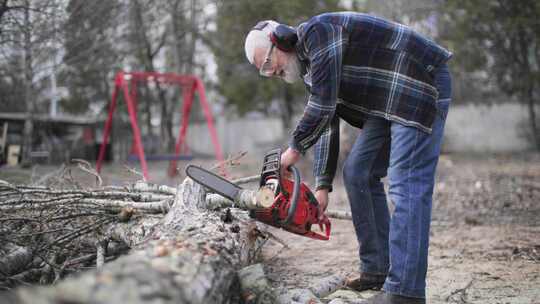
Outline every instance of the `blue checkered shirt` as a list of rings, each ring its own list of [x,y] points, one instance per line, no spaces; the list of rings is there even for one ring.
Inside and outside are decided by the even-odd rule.
[[[289,146],[303,153],[316,143],[315,152],[314,172],[317,188],[331,188],[337,165],[337,159],[339,152],[339,117],[353,125],[361,128],[367,115],[374,115],[409,126],[415,127],[429,133],[437,111],[436,104],[438,92],[434,84],[434,70],[445,63],[451,57],[451,53],[437,44],[406,26],[362,13],[343,12],[345,13],[329,13],[316,16],[297,27],[298,41],[296,47],[297,55],[306,68],[304,80],[309,92],[309,98],[302,117],[292,135]]]

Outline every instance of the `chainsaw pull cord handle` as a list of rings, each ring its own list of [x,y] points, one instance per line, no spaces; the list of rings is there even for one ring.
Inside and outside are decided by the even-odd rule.
[[[283,223],[284,225],[288,225],[292,220],[295,214],[298,201],[300,193],[300,188],[301,182],[300,171],[295,166],[291,165],[287,169],[292,172],[294,180],[294,183],[292,195],[290,202],[290,205],[287,216]]]

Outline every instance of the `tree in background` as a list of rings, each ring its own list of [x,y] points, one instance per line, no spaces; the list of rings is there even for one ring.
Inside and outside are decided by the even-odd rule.
[[[291,126],[291,118],[295,111],[305,105],[297,101],[305,95],[301,84],[291,86],[278,79],[261,79],[254,67],[249,64],[244,54],[244,39],[251,28],[259,21],[269,19],[295,26],[300,23],[319,13],[340,10],[339,1],[330,0],[326,1],[301,0],[295,1],[279,0],[275,1],[257,0],[240,0],[236,1],[217,1],[216,30],[211,36],[209,44],[215,56],[218,66],[218,90],[225,98],[228,105],[233,105],[240,115],[253,111],[257,111],[270,114],[277,104],[277,111],[283,122],[284,130],[289,131]]]
[[[466,1],[448,0],[443,10],[446,19],[445,23],[448,27],[445,31],[446,37],[451,43],[456,57],[461,59],[454,64],[459,64],[460,68],[468,72],[479,72],[486,71],[488,79],[502,91],[510,96],[514,96],[527,106],[529,117],[529,128],[533,142],[537,150],[540,150],[540,135],[535,106],[537,106],[540,90],[540,2],[536,0],[482,0]],[[486,83],[477,83],[474,89],[479,90]],[[490,91],[498,91],[491,86]]]
[[[64,28],[64,46],[65,50],[59,85],[67,88],[69,92],[69,97],[63,100],[61,105],[63,110],[70,113],[85,114],[92,103],[100,103],[104,109],[110,99],[111,89],[111,82],[114,77],[114,72],[122,65],[119,61],[120,55],[113,45],[118,42],[116,30],[121,8],[119,1],[111,0],[102,2],[79,0],[70,0],[66,8],[67,18]]]
[[[152,1],[146,0],[130,0],[130,30],[129,39],[131,46],[131,53],[135,55],[134,60],[131,64],[133,70],[140,70],[166,72],[174,72],[180,74],[201,74],[194,71],[198,68],[195,59],[197,50],[196,46],[206,26],[203,15],[203,6],[205,1],[185,0]],[[162,151],[171,151],[174,145],[174,117],[179,111],[179,101],[182,96],[177,87],[168,88],[156,82],[155,90],[145,89],[143,93],[145,107],[141,113],[145,119],[149,136],[153,136],[150,116],[154,108],[151,104],[159,104],[156,110],[159,114],[160,127],[158,136]]]
[[[500,93],[496,89],[488,84],[485,76],[485,72],[476,68],[483,64],[475,54],[477,50],[473,47],[462,37],[454,41],[455,34],[462,35],[464,33],[456,33],[454,29],[455,24],[446,11],[445,0],[364,0],[363,5],[363,11],[395,21],[406,25],[434,40],[455,53],[455,59],[451,60],[450,68],[452,72],[453,84],[453,103],[469,103],[481,100],[490,99]]]
[[[168,9],[167,5],[163,2],[159,2],[148,0],[130,0],[129,7],[129,40],[131,52],[134,56],[131,65],[131,69],[137,71],[163,71],[163,65],[159,65],[158,61],[168,41],[171,32],[170,27],[170,22],[161,16],[167,15]],[[151,120],[154,107],[159,109],[160,117],[160,124],[159,135],[161,146],[164,150],[170,149],[174,142],[172,130],[172,120],[170,115],[173,103],[171,99],[167,98],[165,89],[156,81],[155,86],[155,90],[149,90],[147,85],[143,85],[144,91],[140,100],[139,109],[140,116],[146,123],[146,136],[149,138],[154,136]]]
[[[114,76],[118,70],[172,72],[180,74],[201,74],[194,71],[200,68],[195,61],[197,44],[208,22],[203,15],[204,1],[180,0],[153,1],[149,0],[119,0],[102,2],[75,0],[70,0],[67,10],[68,18],[65,28],[64,44],[66,52],[63,61],[61,84],[66,86],[69,92],[69,96],[62,105],[64,110],[76,113],[85,113],[92,104],[101,106],[100,113],[105,113],[110,98]],[[173,118],[179,111],[179,101],[182,95],[178,88],[165,86],[157,82],[151,84],[139,83],[138,116],[145,138],[157,144],[146,146],[153,151],[170,151],[174,144]],[[160,128],[155,128],[157,120]]]
[[[21,72],[23,59],[21,52],[14,51],[20,45],[20,27],[17,25],[24,10],[23,3],[6,0],[0,1],[0,50],[2,55],[0,57],[0,112],[24,112],[26,108],[25,103],[20,102],[24,99],[24,89],[25,87],[24,78]]]
[[[22,164],[30,164],[30,153],[32,149],[34,129],[34,115],[39,111],[38,106],[41,104],[39,98],[43,96],[42,92],[46,90],[49,82],[47,76],[56,63],[54,59],[58,53],[60,37],[60,27],[63,23],[63,5],[61,0],[45,0],[41,1],[19,0],[5,0],[0,3],[0,65],[4,75],[17,75],[1,79],[3,83],[21,84],[21,92],[10,92],[18,97],[22,97],[24,111],[28,114],[24,126]],[[0,96],[5,95],[1,91]]]
[[[16,67],[20,67],[20,58],[7,58],[1,66],[0,64],[0,112],[24,112],[26,108],[25,104],[20,101],[24,99],[24,78],[21,74],[13,73]]]
[[[384,17],[390,20],[413,26],[418,29],[417,24],[422,22],[438,12],[442,0],[398,0],[400,1],[392,0],[364,0],[361,8],[357,1],[353,1],[353,10],[362,10],[368,13]],[[420,30],[424,31],[427,29],[422,29]]]

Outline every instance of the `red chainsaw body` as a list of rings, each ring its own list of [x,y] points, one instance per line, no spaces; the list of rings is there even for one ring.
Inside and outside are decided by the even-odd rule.
[[[273,205],[269,208],[255,210],[252,215],[258,220],[262,222],[285,230],[300,235],[321,240],[329,240],[331,226],[330,222],[326,216],[319,220],[319,215],[318,202],[308,187],[302,182],[300,186],[300,191],[294,215],[289,223],[285,224],[291,204],[290,197],[293,190],[294,183],[287,179],[281,179],[280,186],[276,192]],[[318,224],[320,228],[326,234],[314,233],[311,229],[313,224]]]

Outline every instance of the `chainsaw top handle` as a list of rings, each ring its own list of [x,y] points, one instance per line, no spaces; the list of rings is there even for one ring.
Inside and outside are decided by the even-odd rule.
[[[294,183],[292,195],[290,202],[290,206],[288,212],[288,214],[283,224],[285,225],[289,225],[293,218],[296,212],[296,209],[300,193],[301,180],[300,173],[299,169],[292,165],[291,165],[286,169],[291,172],[292,172],[293,176]]]

